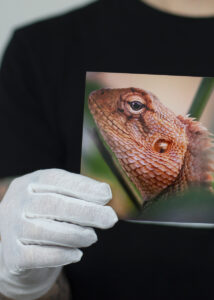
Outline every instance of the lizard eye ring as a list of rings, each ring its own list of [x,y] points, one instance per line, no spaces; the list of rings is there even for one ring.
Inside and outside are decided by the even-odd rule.
[[[172,142],[162,139],[160,139],[155,142],[153,147],[156,152],[160,153],[164,153],[168,151],[170,147],[171,143]]]
[[[128,117],[132,117],[137,118],[142,112],[146,110],[146,108],[147,108],[145,99],[140,95],[138,94],[127,94],[129,95],[125,95],[120,102],[124,106],[120,108],[124,108],[124,112]]]

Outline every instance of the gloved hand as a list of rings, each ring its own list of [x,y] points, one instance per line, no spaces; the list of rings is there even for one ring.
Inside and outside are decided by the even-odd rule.
[[[60,272],[63,265],[78,262],[82,256],[82,251],[77,248],[89,246],[98,240],[96,234],[92,227],[103,228],[109,228],[113,226],[117,220],[117,216],[112,208],[108,206],[104,206],[112,197],[111,191],[108,184],[99,182],[84,176],[67,172],[59,169],[50,169],[48,170],[41,170],[18,178],[13,180],[0,205],[0,232],[1,236],[0,249],[0,292],[10,298],[26,300],[35,299],[45,294],[52,286]]]

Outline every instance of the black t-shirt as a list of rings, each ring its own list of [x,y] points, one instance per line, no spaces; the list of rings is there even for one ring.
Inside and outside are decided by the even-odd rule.
[[[214,76],[214,46],[213,42],[214,18],[189,18],[171,15],[154,9],[136,0],[102,0],[83,8],[61,16],[42,21],[18,30],[14,34],[4,56],[0,74],[0,125],[1,131],[0,164],[0,177],[21,175],[36,170],[56,167],[79,173],[81,149],[82,117],[84,94],[85,71],[93,71],[208,76]],[[120,221],[115,227],[107,231],[97,230],[99,240],[95,245],[84,250],[85,254],[81,262],[64,268],[71,283],[74,300],[85,299],[196,299],[212,299],[213,290],[214,244],[213,230],[186,229],[136,224]]]

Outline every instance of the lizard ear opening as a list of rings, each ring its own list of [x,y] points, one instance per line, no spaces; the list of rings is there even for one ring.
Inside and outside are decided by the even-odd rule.
[[[158,139],[160,140],[157,140],[153,146],[154,150],[159,153],[164,153],[168,151],[170,147],[171,143],[172,142],[162,139]]]

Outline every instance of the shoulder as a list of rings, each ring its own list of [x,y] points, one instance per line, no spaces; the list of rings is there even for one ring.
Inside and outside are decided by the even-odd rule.
[[[17,61],[22,57],[25,65],[28,62],[33,63],[43,69],[46,69],[45,73],[51,74],[53,68],[58,69],[62,68],[63,61],[69,60],[76,55],[80,55],[75,53],[76,49],[80,49],[79,43],[83,43],[80,40],[87,28],[91,33],[90,26],[91,21],[96,16],[98,16],[102,6],[105,1],[98,1],[83,7],[70,11],[66,13],[35,22],[16,29],[7,48],[4,58],[12,59]]]
[[[90,22],[91,17],[96,15],[99,11],[103,1],[99,1],[88,5],[68,12],[64,14],[59,15],[45,19],[29,24],[17,29],[16,30],[14,35],[18,38],[22,39],[26,39],[30,41],[39,39],[40,43],[44,42],[48,42],[52,40],[60,39],[64,38],[66,34],[70,34],[72,31],[76,30],[79,24],[81,24],[81,20],[84,19],[84,23]]]

